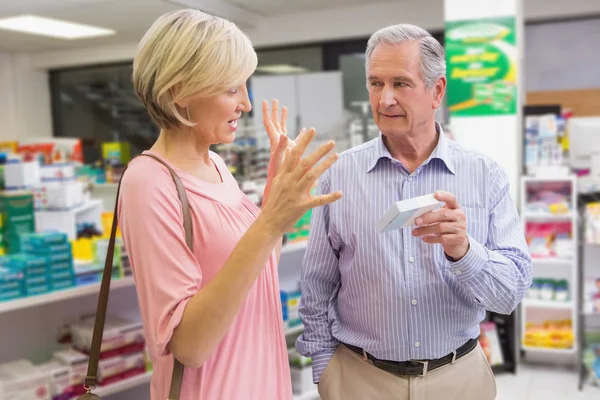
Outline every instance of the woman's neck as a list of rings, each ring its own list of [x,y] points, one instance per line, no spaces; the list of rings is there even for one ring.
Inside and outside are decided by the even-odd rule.
[[[181,130],[175,131],[161,130],[159,137],[150,150],[152,152],[166,159],[170,164],[203,180],[212,182],[221,181],[219,173],[210,157],[210,144],[202,143],[197,139],[199,135],[192,130],[186,131]]]

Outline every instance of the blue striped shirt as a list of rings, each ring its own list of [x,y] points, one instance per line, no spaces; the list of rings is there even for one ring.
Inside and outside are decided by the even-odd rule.
[[[306,328],[295,344],[299,353],[313,358],[313,379],[316,384],[338,344],[345,343],[360,347],[377,358],[396,361],[434,359],[450,353],[480,333],[479,323],[484,319],[486,310],[509,315],[523,298],[531,282],[531,260],[518,213],[510,194],[508,176],[495,162],[445,137],[438,123],[439,140],[431,156],[412,173],[391,156],[382,140],[382,136],[342,153],[332,168],[325,173],[319,183],[318,193],[343,190],[343,198],[334,204],[317,208],[313,212],[309,241],[303,262],[300,285],[301,296],[300,315]],[[426,243],[411,234],[412,227],[380,234],[376,229],[376,223],[395,201],[433,193],[439,189],[454,193],[466,216],[470,248],[467,254],[457,262],[451,262],[445,257],[442,245]]]

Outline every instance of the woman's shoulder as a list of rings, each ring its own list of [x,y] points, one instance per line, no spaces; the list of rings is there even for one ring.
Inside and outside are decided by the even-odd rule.
[[[130,161],[123,175],[121,182],[121,194],[134,194],[138,196],[146,196],[152,193],[168,191],[176,191],[174,183],[169,171],[164,165],[148,156],[140,155]]]

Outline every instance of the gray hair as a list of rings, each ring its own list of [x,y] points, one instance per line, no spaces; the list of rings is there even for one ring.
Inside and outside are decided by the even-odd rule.
[[[399,24],[383,28],[373,34],[369,39],[365,55],[366,61],[366,69],[368,70],[369,61],[373,51],[378,44],[396,45],[408,41],[418,41],[420,45],[421,65],[421,71],[427,89],[431,89],[435,84],[437,80],[446,74],[446,66],[444,49],[438,41],[429,33],[425,30],[414,25],[406,24]]]

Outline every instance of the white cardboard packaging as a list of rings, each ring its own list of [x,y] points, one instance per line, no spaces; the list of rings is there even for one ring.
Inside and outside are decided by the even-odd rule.
[[[51,400],[51,394],[49,376],[47,372],[39,368],[31,367],[32,368],[11,372],[5,371],[0,374],[0,400]]]
[[[71,372],[71,386],[77,386],[83,384],[87,373],[88,363],[89,357],[85,354],[73,349],[66,349],[64,350],[59,350],[54,352],[53,357],[56,360],[70,368]]]
[[[56,360],[52,360],[38,366],[38,369],[47,371],[49,379],[50,390],[52,398],[68,395],[72,392],[72,387],[71,368],[63,364]]]
[[[105,323],[101,349],[102,352],[118,349],[133,344],[140,344],[145,342],[143,327],[141,321],[132,321],[115,317],[108,317]],[[72,340],[74,348],[86,353],[90,352],[94,326],[94,319],[86,319],[78,322],[71,325]]]
[[[416,218],[435,209],[440,203],[434,196],[434,194],[430,194],[396,202],[377,223],[377,230],[381,233],[412,226]]]
[[[39,185],[41,181],[40,166],[37,161],[32,161],[28,162],[10,162],[4,165],[4,171],[5,187],[10,190],[23,189],[35,187]]]

